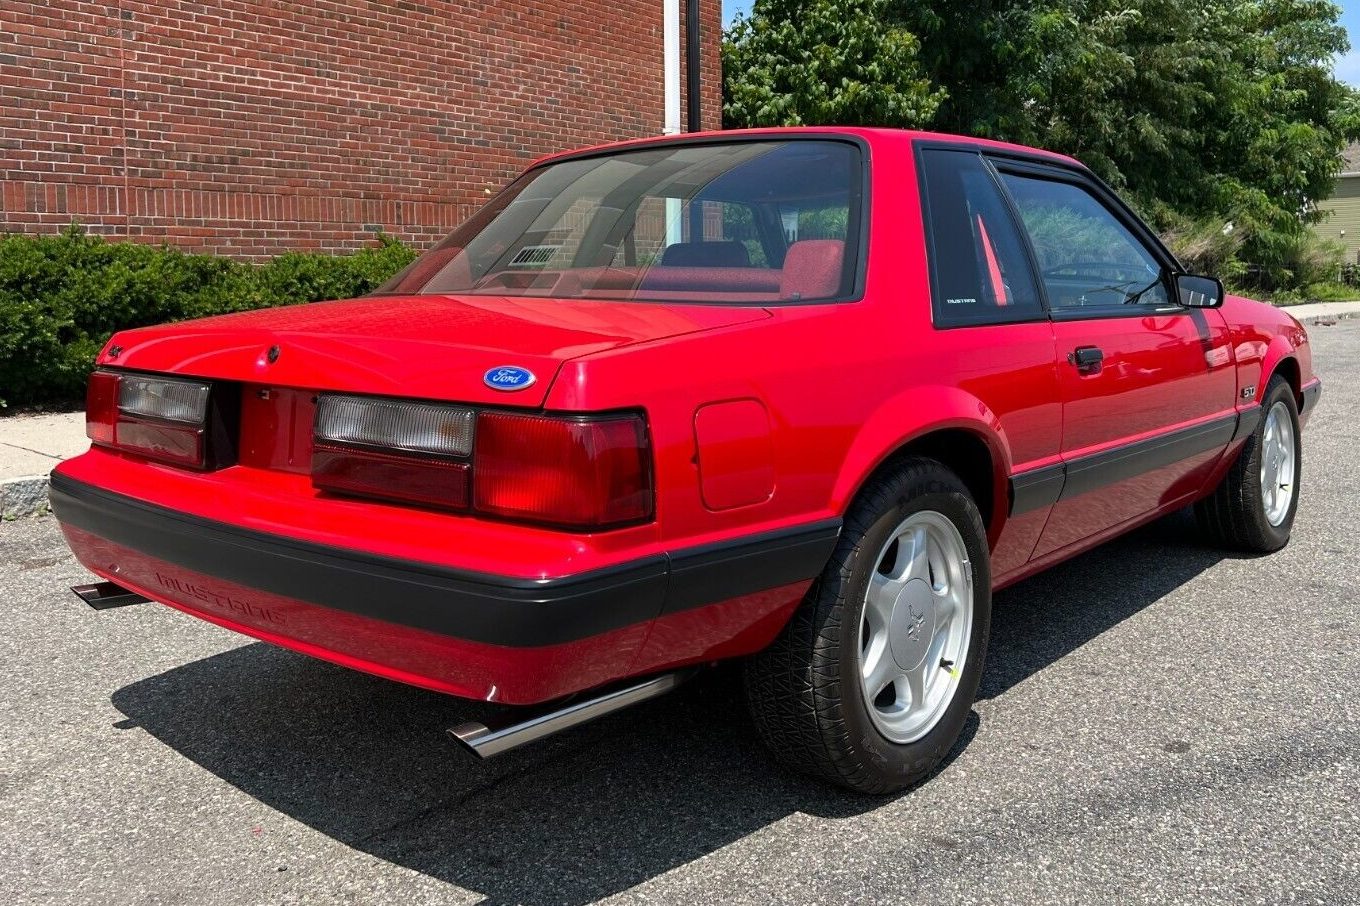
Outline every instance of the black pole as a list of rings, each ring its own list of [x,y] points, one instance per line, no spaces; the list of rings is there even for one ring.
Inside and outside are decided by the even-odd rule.
[[[687,0],[686,5],[685,37],[687,77],[687,131],[696,132],[701,130],[701,96],[700,45],[701,47],[699,0]]]

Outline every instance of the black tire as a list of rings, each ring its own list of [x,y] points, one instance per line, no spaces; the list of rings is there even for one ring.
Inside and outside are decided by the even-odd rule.
[[[968,718],[983,670],[991,613],[991,578],[985,530],[977,507],[959,477],[935,460],[911,457],[890,473],[873,480],[851,506],[834,554],[778,640],[745,665],[747,702],[758,732],[776,759],[790,768],[862,793],[885,794],[903,790],[925,779],[952,749]],[[869,714],[858,672],[859,628],[875,558],[896,528],[912,513],[931,510],[944,515],[961,534],[972,572],[973,616],[966,657],[952,699],[933,727],[913,743],[897,744],[880,733]]]
[[[1269,553],[1283,548],[1289,540],[1298,505],[1302,467],[1302,448],[1296,397],[1285,377],[1276,375],[1269,382],[1261,404],[1261,420],[1247,440],[1227,473],[1212,493],[1194,506],[1199,526],[1212,541],[1226,548],[1254,553]],[[1267,517],[1262,491],[1261,466],[1267,415],[1277,403],[1283,403],[1292,426],[1295,445],[1292,498],[1285,516],[1278,525],[1272,525]]]

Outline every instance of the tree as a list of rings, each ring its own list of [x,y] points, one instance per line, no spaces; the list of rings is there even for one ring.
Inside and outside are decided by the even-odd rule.
[[[920,44],[908,30],[883,23],[889,0],[817,0],[802,3],[789,0],[763,0],[753,18],[739,20],[725,37],[723,48],[725,79],[724,121],[731,127],[766,125],[836,125],[873,124],[909,127],[930,122],[944,95],[932,87],[916,63]]]
[[[1321,0],[882,0],[835,7],[828,0],[756,0],[753,17],[729,31],[724,51],[727,120],[733,125],[804,123],[914,125],[1041,146],[1077,157],[1126,194],[1161,227],[1209,217],[1235,221],[1243,232],[1243,256],[1267,265],[1298,244],[1316,201],[1330,194],[1342,146],[1360,137],[1360,99],[1331,76],[1332,59],[1349,48],[1337,5]]]
[[[1009,91],[1022,97],[1027,117],[1007,124],[1017,140],[1040,143],[1079,157],[1116,185],[1126,188],[1146,204],[1160,203],[1182,212],[1226,209],[1263,200],[1293,215],[1330,191],[1340,148],[1356,134],[1355,93],[1330,77],[1331,58],[1347,48],[1345,33],[1336,21],[1340,11],[1331,3],[1294,0],[1192,3],[1185,0],[1099,0],[1031,10],[1012,43],[1024,47],[1032,66]]]

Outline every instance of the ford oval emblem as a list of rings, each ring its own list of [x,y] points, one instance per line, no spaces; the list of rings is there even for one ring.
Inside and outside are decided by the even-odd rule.
[[[485,372],[483,379],[485,384],[492,389],[500,391],[515,391],[524,389],[535,383],[536,377],[530,370],[516,366],[498,366]]]

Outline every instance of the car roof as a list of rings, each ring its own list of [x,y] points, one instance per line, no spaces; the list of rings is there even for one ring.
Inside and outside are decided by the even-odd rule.
[[[993,150],[1041,157],[1065,164],[1085,168],[1078,160],[1069,156],[1038,148],[977,137],[920,130],[909,130],[881,127],[802,126],[798,127],[776,127],[697,132],[647,137],[559,151],[536,159],[530,166],[534,167],[561,159],[585,155],[601,154],[659,145],[719,141],[748,138],[778,138],[782,136],[844,136],[860,138],[872,144],[884,138],[957,143]]]

